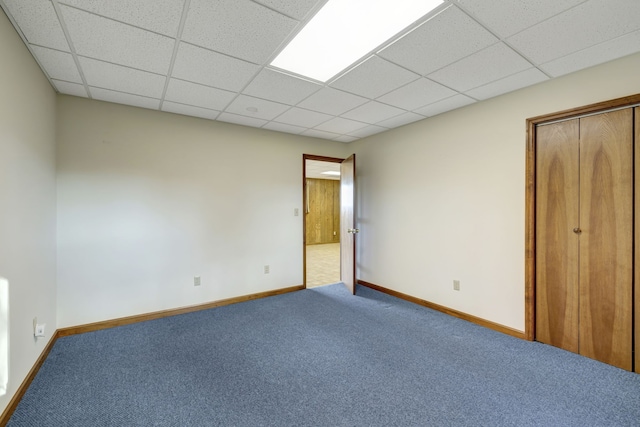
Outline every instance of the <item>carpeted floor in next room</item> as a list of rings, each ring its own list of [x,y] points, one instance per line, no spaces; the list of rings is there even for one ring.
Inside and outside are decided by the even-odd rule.
[[[350,296],[342,284],[337,284],[183,315],[59,339],[10,421],[8,427],[85,426],[516,426],[638,426],[640,422],[640,376],[542,344],[516,339],[360,286],[357,296]]]

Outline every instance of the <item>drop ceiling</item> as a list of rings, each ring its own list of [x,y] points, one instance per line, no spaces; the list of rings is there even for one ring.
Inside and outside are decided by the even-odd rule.
[[[310,160],[306,160],[305,170],[305,174],[306,178],[310,178],[332,180],[340,180],[340,176],[323,174],[326,172],[333,172],[340,173],[340,163],[322,161]]]
[[[324,84],[284,72],[268,65],[323,4],[322,0],[0,0],[0,5],[58,93],[336,141],[349,142],[640,51],[640,0],[449,0]]]

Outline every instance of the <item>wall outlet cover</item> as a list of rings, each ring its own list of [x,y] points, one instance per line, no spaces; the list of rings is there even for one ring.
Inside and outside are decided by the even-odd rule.
[[[44,337],[45,335],[45,328],[46,324],[36,324],[35,329],[34,335],[37,337]]]

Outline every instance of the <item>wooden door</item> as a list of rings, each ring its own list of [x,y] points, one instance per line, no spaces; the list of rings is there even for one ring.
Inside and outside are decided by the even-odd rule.
[[[341,233],[340,238],[341,260],[341,280],[353,295],[355,291],[356,280],[355,276],[356,270],[356,238],[357,230],[355,226],[355,153],[341,163],[340,200],[340,229]]]
[[[335,180],[306,178],[306,214],[305,218],[306,224],[306,245],[334,243],[339,241],[339,196],[340,186],[339,181]]]
[[[632,370],[633,295],[633,113],[631,108],[580,118],[580,226],[581,230],[579,251],[580,303],[580,354],[628,370]]]
[[[634,306],[635,314],[635,372],[640,374],[640,267],[640,177],[640,149],[637,144],[640,144],[640,107],[635,107],[635,163],[636,167],[634,180],[635,184],[635,255],[635,304]]]
[[[633,220],[633,109],[627,109],[609,112],[537,127],[536,170],[536,340],[543,342],[628,370],[633,368]]]
[[[537,197],[536,214],[536,239],[537,243],[536,264],[536,340],[577,353],[579,349],[578,344],[578,236],[572,230],[579,225],[579,119],[562,122],[537,127],[537,150],[536,193]]]

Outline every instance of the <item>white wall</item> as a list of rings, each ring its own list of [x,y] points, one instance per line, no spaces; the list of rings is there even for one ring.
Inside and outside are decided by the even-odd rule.
[[[524,330],[524,235],[526,118],[634,94],[640,93],[640,55],[635,55],[428,119],[352,143],[358,157],[358,175],[360,244],[358,278],[520,330]],[[453,279],[461,281],[461,291],[453,291]]]
[[[58,320],[62,327],[191,305],[303,284],[303,255],[302,216],[294,216],[294,208],[302,209],[302,155],[306,153],[339,157],[350,148],[344,144],[78,98],[59,96],[58,103]],[[201,276],[202,286],[194,287],[193,276]],[[263,274],[264,265],[270,265],[270,274]]]
[[[0,397],[0,413],[4,410],[17,389],[41,353],[56,327],[55,226],[55,94],[45,77],[4,14],[0,12],[0,128],[0,279],[9,283],[9,381],[7,393]],[[32,321],[37,315],[39,322],[47,324],[47,338],[34,339]]]

